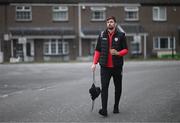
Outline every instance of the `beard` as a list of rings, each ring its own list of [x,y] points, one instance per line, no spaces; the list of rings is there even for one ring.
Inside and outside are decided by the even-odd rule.
[[[113,30],[115,28],[111,26],[107,28],[110,30]]]

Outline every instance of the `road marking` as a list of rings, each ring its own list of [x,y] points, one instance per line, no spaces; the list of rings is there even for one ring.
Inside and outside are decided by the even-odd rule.
[[[47,88],[43,88],[39,89],[39,91],[47,90],[45,89]]]
[[[22,94],[24,92],[22,91],[16,91],[18,92],[13,92],[8,94],[0,95],[0,98],[4,98],[17,94]]]
[[[5,98],[9,96],[10,95],[5,94],[4,95],[0,95],[0,98]]]
[[[17,94],[21,94],[25,91],[16,91],[18,92],[13,92],[8,94],[0,95],[0,98],[6,98],[13,95]],[[54,86],[50,87],[47,87],[38,89],[36,90],[43,91],[44,91],[53,87],[56,87]]]

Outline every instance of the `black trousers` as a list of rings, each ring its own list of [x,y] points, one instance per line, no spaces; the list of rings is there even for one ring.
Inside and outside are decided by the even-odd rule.
[[[101,95],[102,109],[106,111],[107,111],[108,94],[108,90],[111,77],[113,77],[114,84],[115,88],[115,96],[114,107],[118,108],[121,95],[122,91],[122,67],[118,67],[110,68],[101,66],[100,75],[101,73],[101,86],[102,90]]]

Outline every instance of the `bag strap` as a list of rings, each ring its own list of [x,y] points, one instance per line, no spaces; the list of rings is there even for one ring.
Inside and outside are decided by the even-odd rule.
[[[92,112],[94,108],[94,103],[95,103],[92,99],[92,103],[91,112]]]

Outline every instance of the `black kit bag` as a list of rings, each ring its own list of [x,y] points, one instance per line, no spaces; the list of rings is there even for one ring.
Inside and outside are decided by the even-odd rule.
[[[91,111],[93,111],[94,106],[94,102],[96,98],[100,95],[101,91],[100,87],[97,87],[95,84],[95,72],[93,72],[93,82],[90,89],[89,90],[90,95],[92,100],[92,107]]]

